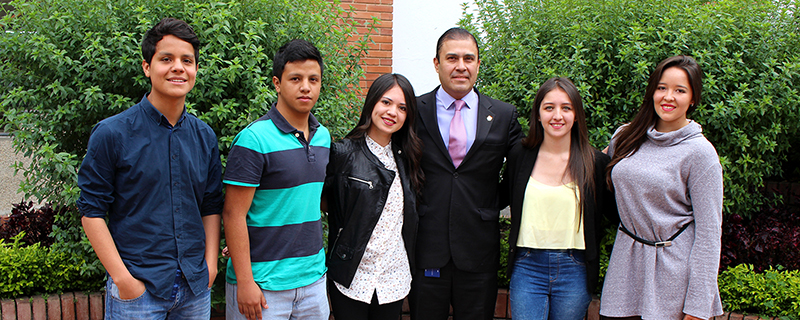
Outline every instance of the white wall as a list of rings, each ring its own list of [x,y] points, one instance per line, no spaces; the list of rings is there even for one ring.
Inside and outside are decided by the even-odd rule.
[[[462,3],[473,2],[468,0],[395,0],[393,15],[393,72],[406,76],[414,87],[415,92],[418,96],[434,89],[439,83],[438,77],[433,64],[437,39],[449,28],[455,27],[462,14]]]

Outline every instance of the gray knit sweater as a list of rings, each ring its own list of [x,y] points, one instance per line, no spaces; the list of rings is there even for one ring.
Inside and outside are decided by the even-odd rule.
[[[722,170],[715,148],[703,135],[700,125],[690,120],[689,124],[673,132],[661,133],[652,128],[647,133],[648,138],[637,152],[619,162],[611,173],[621,222],[638,237],[653,241],[665,241],[686,223],[695,221],[674,240],[672,246],[659,248],[637,242],[622,232],[617,233],[601,297],[601,315],[613,317],[640,316],[644,319],[681,319],[684,313],[704,319],[723,314],[717,283],[717,273],[720,259],[723,188]],[[614,144],[613,138],[608,154],[613,156]]]

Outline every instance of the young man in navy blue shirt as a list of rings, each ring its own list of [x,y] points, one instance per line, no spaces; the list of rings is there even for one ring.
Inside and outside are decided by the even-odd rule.
[[[210,319],[210,288],[216,275],[222,203],[221,164],[216,136],[208,125],[185,111],[185,95],[194,87],[198,63],[199,41],[192,28],[181,20],[166,18],[147,32],[142,42],[143,70],[151,82],[151,89],[138,104],[119,114],[101,121],[93,129],[86,154],[78,175],[81,196],[77,202],[86,234],[107,272],[105,319]]]

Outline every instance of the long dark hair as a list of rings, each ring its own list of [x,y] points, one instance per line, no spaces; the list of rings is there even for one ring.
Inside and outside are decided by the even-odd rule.
[[[409,167],[409,174],[412,186],[417,193],[420,191],[424,182],[424,175],[420,167],[422,151],[422,143],[414,130],[417,111],[416,97],[412,86],[405,76],[398,74],[383,74],[376,79],[369,88],[362,110],[359,121],[354,129],[345,136],[346,139],[361,138],[365,136],[372,124],[371,116],[375,106],[380,100],[384,94],[395,86],[398,86],[403,92],[406,103],[406,118],[402,127],[397,131],[392,134],[392,138],[393,144],[400,148],[407,156]]]
[[[588,130],[586,124],[586,118],[582,100],[577,88],[568,78],[560,77],[554,77],[547,80],[539,89],[536,94],[530,117],[530,127],[527,137],[520,141],[524,147],[531,149],[537,148],[542,144],[545,134],[541,124],[537,124],[540,117],[540,108],[546,94],[554,90],[562,90],[567,94],[571,102],[575,118],[570,133],[570,154],[566,170],[579,188],[581,202],[588,198],[589,192],[594,189],[594,149],[591,145],[588,138]]]
[[[673,67],[679,68],[687,74],[692,91],[692,98],[694,102],[687,110],[687,115],[694,111],[701,101],[702,93],[702,69],[692,57],[683,55],[678,55],[666,59],[659,63],[649,79],[644,98],[639,110],[630,124],[622,128],[616,136],[614,152],[612,159],[606,169],[606,182],[609,188],[613,190],[613,183],[610,175],[614,166],[626,157],[633,155],[637,151],[647,138],[647,131],[656,124],[659,118],[656,112],[653,97],[664,71]]]

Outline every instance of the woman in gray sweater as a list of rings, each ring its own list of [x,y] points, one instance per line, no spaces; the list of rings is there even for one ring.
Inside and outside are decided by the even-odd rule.
[[[719,265],[723,191],[722,169],[715,148],[703,135],[701,125],[687,118],[701,100],[702,72],[695,60],[687,56],[674,56],[661,62],[650,77],[643,103],[632,122],[619,128],[612,139],[608,152],[612,159],[607,170],[608,183],[614,188],[621,222],[612,253],[602,293],[601,316],[636,319],[708,319],[723,313],[717,285],[717,273]]]

